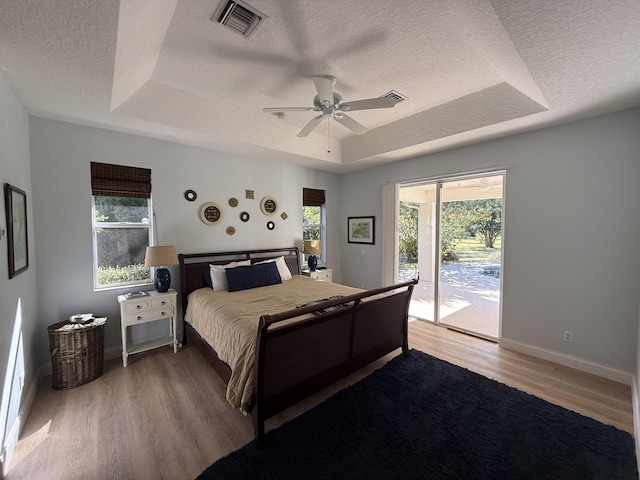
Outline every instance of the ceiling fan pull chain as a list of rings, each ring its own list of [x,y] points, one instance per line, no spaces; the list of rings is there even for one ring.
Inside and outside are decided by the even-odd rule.
[[[328,139],[328,148],[327,152],[330,153],[331,153],[330,148],[330,127],[331,123],[330,119],[327,119],[328,131],[327,139]]]

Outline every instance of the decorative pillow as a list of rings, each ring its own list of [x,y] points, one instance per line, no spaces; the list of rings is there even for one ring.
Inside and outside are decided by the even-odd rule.
[[[227,279],[225,271],[227,269],[232,269],[241,266],[250,266],[250,260],[245,260],[243,261],[231,262],[227,264],[223,265],[210,265],[210,275],[213,291],[227,290]]]
[[[292,278],[292,275],[289,269],[283,256],[280,256],[275,259],[271,259],[255,263],[254,265],[263,264],[268,263],[275,262],[282,281],[283,282]]]
[[[255,264],[251,266],[243,266],[227,269],[226,272],[229,292],[244,290],[264,286],[282,283],[282,281],[275,262],[269,262],[262,264]]]
[[[213,288],[212,284],[211,277],[210,269],[211,265],[206,266],[202,267],[202,272],[205,282],[209,288]]]

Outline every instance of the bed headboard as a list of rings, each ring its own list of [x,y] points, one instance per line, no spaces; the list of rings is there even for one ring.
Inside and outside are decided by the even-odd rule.
[[[217,252],[186,254],[179,254],[180,276],[183,313],[186,312],[187,300],[187,296],[193,291],[206,286],[205,280],[203,275],[202,268],[212,264],[224,264],[234,261],[245,260],[249,259],[252,263],[282,256],[292,274],[297,275],[301,275],[300,253],[298,247],[242,251],[224,252]]]

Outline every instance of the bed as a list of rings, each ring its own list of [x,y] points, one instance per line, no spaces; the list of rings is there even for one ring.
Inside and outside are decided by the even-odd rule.
[[[398,348],[406,355],[408,351],[408,308],[415,280],[377,289],[363,290],[327,282],[317,282],[301,274],[299,251],[297,247],[231,252],[179,254],[183,314],[183,343],[190,342],[196,346],[227,386],[227,399],[232,406],[251,416],[256,438],[264,437],[266,420],[303,399]],[[276,284],[238,291],[215,291],[207,285],[206,273],[210,265],[222,265],[243,261],[253,266],[269,261],[286,266],[292,277]]]

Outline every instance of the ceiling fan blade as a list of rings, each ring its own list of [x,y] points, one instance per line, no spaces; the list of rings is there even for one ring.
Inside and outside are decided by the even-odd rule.
[[[363,134],[369,130],[364,126],[352,118],[344,114],[342,114],[340,118],[338,115],[334,116],[335,120],[340,123],[347,128],[352,131],[357,135]]]
[[[395,99],[388,97],[381,97],[377,98],[373,98],[355,101],[347,102],[343,102],[340,106],[340,110],[345,111],[352,111],[369,109],[384,108],[390,108],[394,107],[396,103]],[[348,106],[348,109],[343,108]]]
[[[333,86],[335,82],[335,79],[327,76],[328,77],[313,77],[314,84],[316,88],[321,103],[326,103],[329,105],[333,105],[334,103]]]
[[[297,137],[305,137],[310,134],[313,129],[315,129],[322,120],[325,117],[322,115],[318,115],[311,120],[297,135]]]
[[[273,113],[291,111],[311,111],[315,109],[312,107],[279,107],[277,108],[264,108],[261,110],[265,113]]]

